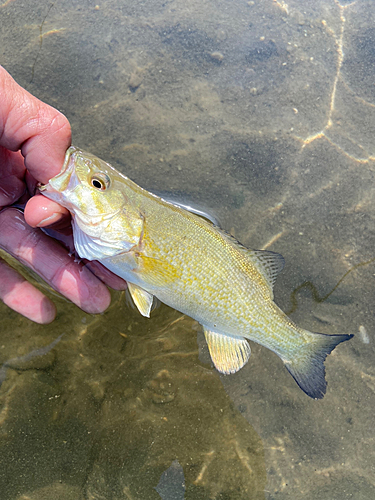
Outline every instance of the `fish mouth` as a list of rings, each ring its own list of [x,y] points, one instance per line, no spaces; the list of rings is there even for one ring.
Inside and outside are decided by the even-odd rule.
[[[79,149],[72,145],[66,152],[64,162],[62,167],[60,173],[50,179],[48,183],[43,185],[38,185],[38,188],[41,193],[52,200],[62,203],[64,192],[72,190],[77,184],[77,179],[75,175],[73,175],[74,171],[74,153]]]

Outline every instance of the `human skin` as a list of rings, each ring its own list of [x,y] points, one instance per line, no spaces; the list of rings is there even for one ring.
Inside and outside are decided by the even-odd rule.
[[[71,132],[70,125],[66,117],[54,108],[42,102],[18,85],[5,69],[0,67],[0,247],[22,263],[36,272],[51,286],[85,311],[91,313],[99,313],[104,311],[110,303],[110,294],[105,283],[116,289],[126,289],[126,283],[97,264],[90,262],[90,268],[82,262],[78,262],[71,254],[68,248],[46,234],[40,228],[52,228],[55,237],[62,240],[72,249],[70,217],[66,209],[39,194],[34,195],[38,181],[44,185],[52,177],[59,173],[63,164],[66,150],[71,145]],[[11,308],[32,320],[39,323],[49,323],[54,319],[56,311],[53,303],[39,290],[32,285],[0,258],[0,299]],[[11,205],[25,206],[24,213]]]

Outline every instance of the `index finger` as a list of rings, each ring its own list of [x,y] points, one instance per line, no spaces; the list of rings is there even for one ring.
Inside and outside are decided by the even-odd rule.
[[[64,115],[52,107],[42,102],[17,84],[5,69],[0,66],[0,144],[6,148],[13,151],[21,150],[25,160],[25,165],[35,179],[43,183],[47,183],[49,179],[59,173],[63,164],[65,153],[71,142],[71,131],[69,122]]]

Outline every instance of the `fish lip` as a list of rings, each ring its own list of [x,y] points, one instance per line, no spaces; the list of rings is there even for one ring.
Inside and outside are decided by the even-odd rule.
[[[63,192],[68,186],[72,177],[74,170],[74,153],[79,150],[79,149],[74,146],[70,146],[67,151],[65,155],[64,162],[60,171],[57,175],[51,178],[47,184],[42,185],[38,185],[38,190],[44,195],[48,198],[58,203],[63,204],[63,198],[64,200]]]
[[[70,161],[72,156],[78,149],[78,148],[74,146],[70,146],[67,150],[65,154],[64,162],[60,171],[57,175],[51,178],[48,183],[44,184],[39,183],[37,186],[38,190],[44,194],[50,193],[49,188],[53,187],[51,181],[54,181],[60,179],[62,175],[64,175],[68,170],[70,166]]]
[[[68,171],[70,159],[73,154],[78,151],[80,149],[74,146],[70,146],[67,150],[65,154],[64,162],[60,172],[56,177],[66,172],[67,169]]]

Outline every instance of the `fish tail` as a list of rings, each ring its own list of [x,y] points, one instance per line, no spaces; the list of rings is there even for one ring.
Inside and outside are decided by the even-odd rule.
[[[337,345],[352,338],[352,334],[330,335],[305,331],[304,330],[303,335],[308,338],[308,342],[304,343],[293,355],[290,360],[283,359],[285,365],[287,369],[302,390],[310,397],[316,399],[322,399],[326,391],[325,369],[324,362],[327,357]]]

